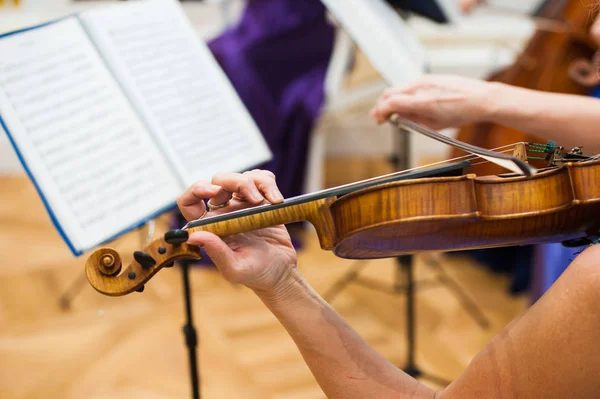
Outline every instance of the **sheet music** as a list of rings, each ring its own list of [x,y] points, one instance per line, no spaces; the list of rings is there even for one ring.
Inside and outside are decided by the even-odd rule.
[[[206,45],[200,41],[176,0],[151,0],[126,3],[85,13],[81,17],[91,36],[101,50],[115,74],[137,108],[177,167],[187,184],[203,179],[210,179],[216,171],[242,171],[270,159],[271,154],[261,134]]]
[[[89,249],[112,237],[155,212],[173,203],[182,186],[170,168],[103,64],[77,19],[69,18],[62,21],[25,32],[0,38],[0,113],[27,166],[56,219],[76,250]]]
[[[384,0],[321,0],[343,28],[362,50],[387,83],[394,86],[412,82],[424,73],[426,68],[426,58],[424,49],[414,34],[406,25],[399,15]]]

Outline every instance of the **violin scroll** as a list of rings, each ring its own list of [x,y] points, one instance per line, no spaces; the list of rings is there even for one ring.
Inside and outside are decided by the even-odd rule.
[[[120,257],[117,252],[111,249],[107,248],[102,253],[98,258],[99,260],[98,265],[98,269],[100,273],[106,276],[113,277],[118,275],[121,271],[122,267],[122,263]]]
[[[200,248],[186,244],[188,233],[182,230],[174,230],[166,233],[163,237],[154,240],[142,250],[133,252],[133,260],[122,273],[122,261],[118,252],[110,248],[101,248],[93,252],[88,258],[85,268],[87,278],[92,287],[102,294],[110,296],[121,296],[136,291],[141,292],[144,288],[145,283],[151,279],[161,268],[173,266],[174,262],[178,260],[201,260]]]
[[[591,61],[585,58],[579,58],[573,61],[569,67],[568,72],[569,77],[575,82],[581,86],[587,88],[592,88],[600,83],[600,53],[596,53]]]

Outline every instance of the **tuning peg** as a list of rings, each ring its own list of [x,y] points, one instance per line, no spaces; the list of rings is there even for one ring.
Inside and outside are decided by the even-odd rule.
[[[168,243],[172,245],[179,245],[184,243],[188,241],[189,236],[188,232],[186,230],[176,229],[177,230],[172,230],[167,232],[164,236],[164,240]]]
[[[145,287],[145,285],[142,285],[140,288],[136,289],[136,292],[140,292],[140,293],[144,291]]]
[[[156,263],[156,262],[152,256],[144,252],[140,251],[135,251],[134,253],[134,257],[137,262],[145,269],[153,267]]]

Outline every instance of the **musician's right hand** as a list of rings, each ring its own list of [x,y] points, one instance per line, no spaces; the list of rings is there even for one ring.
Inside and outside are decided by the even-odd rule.
[[[283,225],[225,237],[220,237],[208,232],[196,232],[189,235],[188,243],[203,247],[225,279],[231,282],[242,284],[264,296],[273,296],[282,295],[286,290],[286,284],[291,283],[291,277],[297,261],[296,253],[287,230]],[[206,207],[204,200],[209,199],[211,204],[221,208],[211,210],[208,215],[216,215],[262,204],[266,202],[279,203],[283,201],[283,197],[277,187],[274,176],[270,171],[254,170],[246,173],[220,173],[215,175],[211,182],[201,181],[189,187],[176,201],[184,217],[189,221],[197,219],[205,215]]]
[[[384,124],[392,114],[396,113],[401,117],[429,127],[435,129],[458,127],[466,124],[480,122],[486,120],[494,107],[494,94],[500,84],[474,79],[451,75],[425,75],[414,82],[401,87],[391,88],[385,91],[371,111],[371,115],[377,123]]]
[[[485,3],[485,0],[460,0],[460,6],[463,13],[468,13],[472,11],[475,7],[481,4]]]

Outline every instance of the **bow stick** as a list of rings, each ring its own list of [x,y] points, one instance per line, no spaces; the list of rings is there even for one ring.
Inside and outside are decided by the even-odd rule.
[[[522,160],[516,157],[489,150],[459,141],[429,129],[425,127],[405,119],[400,118],[399,114],[392,114],[389,119],[392,124],[403,130],[421,134],[438,141],[460,149],[469,153],[477,155],[486,160],[518,174],[522,174],[528,177],[533,176],[538,170]]]

